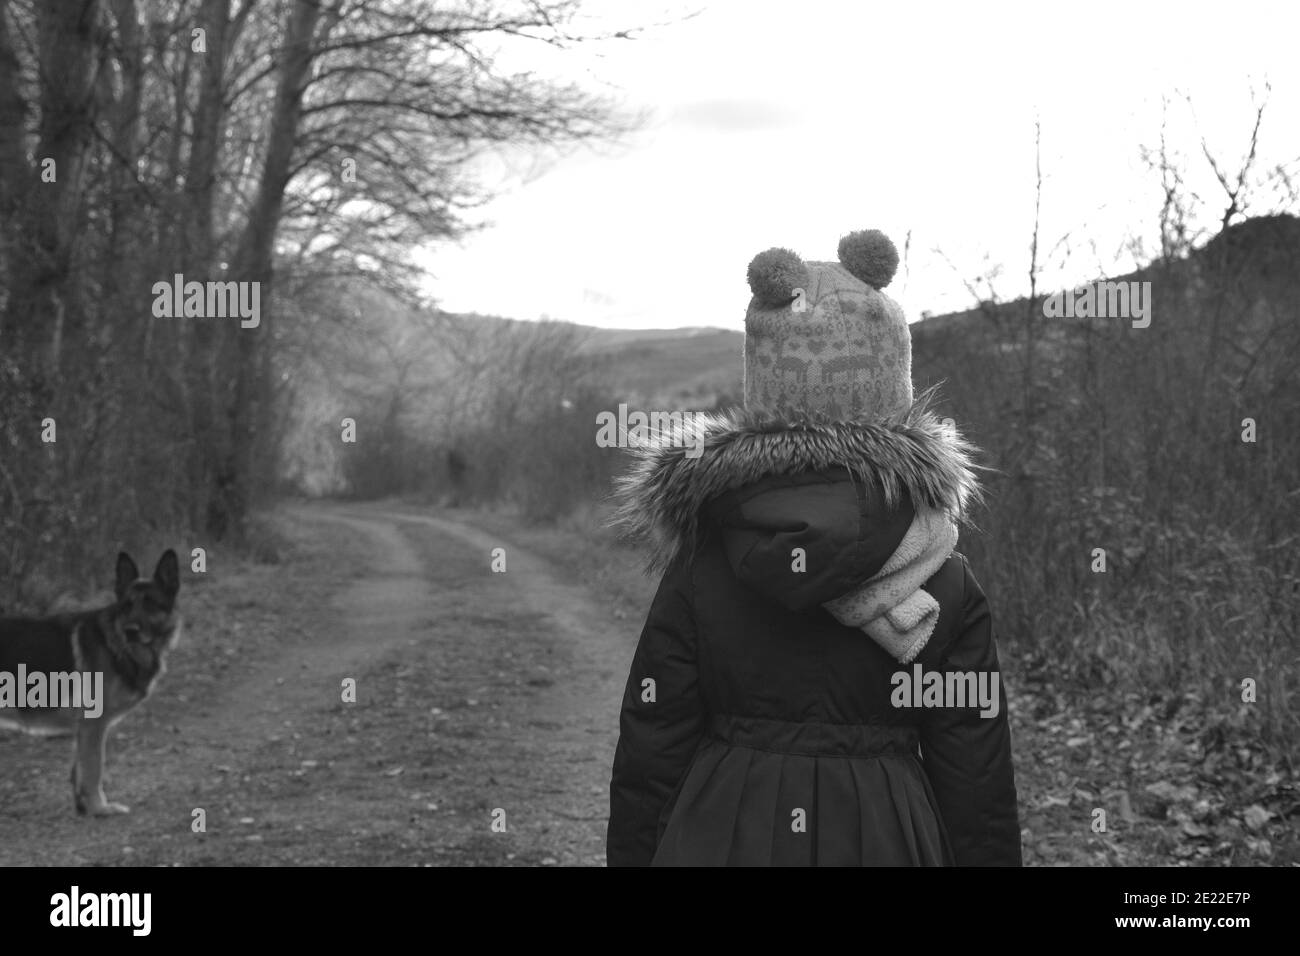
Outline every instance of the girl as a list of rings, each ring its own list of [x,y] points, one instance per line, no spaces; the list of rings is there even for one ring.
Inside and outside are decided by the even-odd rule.
[[[988,603],[963,555],[953,552],[959,521],[979,495],[966,443],[932,412],[933,391],[912,399],[910,334],[900,307],[882,292],[899,264],[894,244],[877,231],[842,238],[838,263],[808,262],[781,248],[759,254],[749,266],[752,300],[746,318],[744,409],[687,422],[698,433],[665,435],[639,449],[633,470],[620,484],[618,521],[629,533],[652,541],[651,567],[663,572],[628,675],[612,778],[607,858],[612,865],[1020,865],[1021,849],[1007,715]]]

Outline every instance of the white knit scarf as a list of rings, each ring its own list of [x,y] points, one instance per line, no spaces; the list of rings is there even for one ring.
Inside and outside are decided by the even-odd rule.
[[[911,663],[926,645],[938,620],[939,604],[930,594],[921,589],[922,584],[935,574],[951,554],[958,540],[958,527],[944,512],[928,508],[918,508],[913,521],[898,548],[876,575],[841,597],[825,603],[824,607],[842,624],[860,628],[900,663]]]

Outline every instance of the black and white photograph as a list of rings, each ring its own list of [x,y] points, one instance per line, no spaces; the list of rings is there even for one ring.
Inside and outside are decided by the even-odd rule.
[[[1286,2],[1060,4],[693,0],[0,0],[0,879],[58,887],[24,923],[147,936],[167,905],[131,889],[206,870],[214,888],[294,883],[261,871],[766,867],[980,868],[952,885],[995,899],[1013,885],[1038,893],[1109,870],[1078,911],[1116,937],[1154,926],[1249,940],[1254,873],[1300,867],[1300,11]]]

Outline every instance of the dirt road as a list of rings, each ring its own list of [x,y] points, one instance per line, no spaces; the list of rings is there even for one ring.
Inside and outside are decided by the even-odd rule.
[[[309,506],[288,507],[276,521],[291,545],[278,565],[228,565],[214,552],[206,575],[187,574],[182,593],[186,633],[154,698],[123,720],[110,743],[108,796],[133,806],[130,816],[96,820],[74,818],[67,790],[68,741],[0,734],[0,864],[269,864],[601,864],[618,704],[635,640],[635,618],[616,620],[588,590],[566,582],[538,556],[457,520],[378,506]],[[504,548],[505,573],[490,570],[495,548]],[[346,679],[355,680],[355,703],[343,700]]]

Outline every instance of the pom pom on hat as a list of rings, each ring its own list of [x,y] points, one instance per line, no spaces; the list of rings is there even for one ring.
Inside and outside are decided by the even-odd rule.
[[[899,255],[892,241],[880,231],[872,229],[853,232],[841,238],[838,247],[838,257],[840,262],[852,275],[878,290],[883,289],[891,282],[899,263]]]
[[[782,306],[794,299],[796,288],[806,287],[808,280],[808,271],[802,259],[790,249],[772,248],[755,255],[748,267],[748,283],[754,296],[767,306]]]

